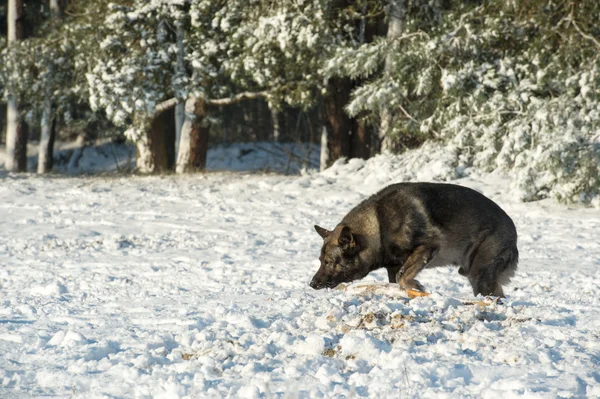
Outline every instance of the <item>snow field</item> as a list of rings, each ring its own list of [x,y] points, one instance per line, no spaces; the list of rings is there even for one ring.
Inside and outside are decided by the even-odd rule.
[[[356,161],[338,165],[323,173],[291,177],[221,173],[180,177],[72,178],[0,176],[0,397],[113,398],[279,398],[348,397],[407,398],[471,397],[600,398],[600,268],[600,217],[597,210],[559,206],[547,201],[525,204],[514,201],[507,183],[497,176],[473,176],[456,181],[480,190],[495,200],[513,217],[519,231],[520,269],[507,291],[506,304],[475,304],[468,282],[450,267],[424,271],[419,279],[433,295],[408,301],[396,295],[365,295],[337,290],[313,291],[307,284],[317,268],[321,240],[311,226],[333,227],[361,199],[394,180],[438,180],[447,168],[426,159],[399,163],[382,156],[368,162]],[[385,282],[385,273],[376,272],[367,280]]]

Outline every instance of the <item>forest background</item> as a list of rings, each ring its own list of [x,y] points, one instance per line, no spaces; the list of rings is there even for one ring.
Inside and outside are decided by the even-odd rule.
[[[53,169],[55,142],[75,142],[81,147],[105,140],[134,143],[137,153],[133,169],[139,173],[195,172],[205,168],[207,151],[211,146],[241,142],[310,143],[321,149],[320,167],[324,169],[340,159],[369,158],[381,153],[400,153],[432,143],[443,146],[448,157],[446,179],[458,178],[474,170],[485,172],[498,171],[509,176],[523,201],[552,197],[560,201],[600,204],[600,86],[600,3],[593,0],[569,1],[545,0],[458,1],[454,0],[229,0],[129,0],[125,1],[47,0],[3,0],[0,5],[0,145],[4,148],[4,168],[10,172],[27,172],[27,157],[35,157],[36,172],[44,175]],[[37,143],[35,154],[27,153],[27,143]]]

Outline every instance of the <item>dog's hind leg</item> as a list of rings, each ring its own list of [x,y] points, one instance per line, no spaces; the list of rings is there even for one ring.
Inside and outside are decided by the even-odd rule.
[[[486,239],[479,247],[474,257],[467,276],[472,286],[474,295],[478,295],[504,297],[502,286],[507,284],[516,271],[518,260],[518,251],[515,244],[507,246],[498,244],[498,242],[492,239]]]

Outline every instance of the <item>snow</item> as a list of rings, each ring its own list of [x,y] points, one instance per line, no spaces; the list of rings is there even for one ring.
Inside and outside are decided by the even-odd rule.
[[[290,143],[257,142],[253,143],[238,143],[226,146],[217,144],[208,150],[207,159],[207,169],[211,171],[219,170],[244,171],[273,171],[296,174],[303,169],[317,169],[319,164],[320,146],[306,143]],[[54,151],[54,172],[71,175],[122,172],[130,172],[135,168],[136,150],[133,145],[106,140],[99,140],[93,145],[82,147],[76,142],[57,142]],[[28,171],[36,170],[38,162],[38,143],[33,142],[28,144]],[[6,152],[3,146],[0,150],[0,169],[4,166]],[[130,133],[134,134],[135,130],[131,128]],[[78,161],[73,160],[80,156]]]
[[[430,158],[379,156],[371,160],[340,163],[323,172],[291,176],[222,172],[182,176],[125,177],[42,177],[0,174],[0,397],[111,398],[199,398],[340,397],[409,398],[467,397],[600,398],[600,241],[600,214],[594,209],[560,206],[548,200],[520,204],[511,192],[509,183],[499,175],[472,175],[453,181],[479,190],[498,202],[513,217],[519,233],[520,265],[503,304],[472,297],[469,283],[450,267],[424,271],[419,279],[433,295],[409,300],[388,287],[372,293],[355,289],[314,291],[307,284],[317,268],[321,240],[311,227],[317,223],[330,229],[359,201],[389,183],[404,180],[442,180],[450,177],[444,157],[432,152]],[[385,283],[385,272],[377,271],[364,280]]]

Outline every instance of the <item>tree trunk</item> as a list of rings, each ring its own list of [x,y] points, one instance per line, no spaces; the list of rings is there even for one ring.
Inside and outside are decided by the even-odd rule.
[[[397,145],[397,141],[390,136],[392,129],[394,115],[390,109],[384,109],[381,114],[380,119],[379,135],[380,149],[381,152],[395,152],[398,150]],[[403,15],[404,11],[402,2],[399,0],[391,0],[388,10],[388,24],[387,39],[389,43],[396,38],[401,36],[403,28]],[[391,52],[386,58],[384,68],[384,74],[389,74],[392,67],[393,59],[392,60],[393,55]]]
[[[39,148],[38,163],[37,172],[40,174],[44,174],[50,172],[53,166],[53,149],[55,134],[55,130],[56,120],[53,116],[50,98],[48,97],[43,111],[41,123],[41,134]]]
[[[185,119],[185,103],[180,103],[175,106],[175,127],[176,131],[175,144],[175,151],[176,157],[179,152],[179,145],[180,141],[181,133]]]
[[[344,110],[350,99],[351,85],[350,79],[346,78],[334,78],[329,81],[328,95],[324,98],[328,133],[328,143],[329,157],[327,167],[331,166],[337,159],[345,157],[347,158],[351,156],[351,142],[350,137],[352,130],[352,123],[351,119]]]
[[[175,110],[172,108],[164,111],[155,117],[151,123],[148,135],[149,142],[148,146],[151,152],[153,160],[154,168],[151,173],[163,173],[171,170],[174,164],[175,142]]]
[[[191,153],[192,169],[198,171],[206,169],[209,135],[209,128],[200,123],[192,130]]]
[[[83,131],[77,136],[76,143],[76,147],[71,156],[69,160],[68,169],[69,174],[75,174],[79,166],[79,162],[83,156],[84,151],[86,147],[87,139],[87,132]]]
[[[191,97],[186,100],[185,107],[185,118],[182,129],[179,146],[179,150],[176,168],[176,172],[180,174],[197,170],[203,170],[206,166],[206,160],[208,145],[208,128],[201,125],[206,113],[206,105],[203,100]]]
[[[7,171],[20,172],[27,172],[27,150],[28,126],[26,122],[20,120],[20,118],[17,101],[14,97],[7,100],[7,120],[6,143],[6,151],[7,155],[5,167]]]
[[[368,159],[371,155],[371,136],[365,121],[356,117],[352,122],[351,149],[351,158],[357,158]]]
[[[272,109],[270,110],[271,114],[273,133],[272,140],[275,142],[279,142],[281,131],[279,120],[279,113],[276,109]]]
[[[328,138],[328,134],[327,127],[323,125],[322,129],[321,140],[320,163],[320,171],[324,170],[330,165],[329,160]]]
[[[175,158],[175,109],[172,107],[157,114],[151,122],[146,132],[139,137],[136,141],[137,154],[136,161],[136,167],[140,173],[163,173],[173,169]]]
[[[41,132],[40,143],[38,151],[38,165],[37,170],[38,174],[44,174],[50,172],[53,166],[53,150],[55,138],[56,123],[56,119],[53,115],[53,107],[51,93],[49,86],[46,90],[46,100],[44,106],[41,123]],[[53,26],[57,28],[62,16],[62,12],[59,0],[50,0],[50,8]],[[51,86],[52,82],[54,71],[50,68],[47,85]]]
[[[6,142],[6,149],[7,157],[5,167],[8,171],[23,172],[27,171],[27,139],[28,127],[25,122],[21,121],[17,99],[15,93],[9,93],[7,103],[7,119]],[[9,0],[8,5],[8,45],[24,38],[24,13],[23,0]]]
[[[61,7],[60,2],[59,0],[49,0],[49,5],[51,13],[54,19],[55,18],[62,18],[62,11]]]
[[[178,49],[177,58],[177,71],[181,76],[185,76],[186,72],[185,67],[185,50],[183,40],[183,32],[182,27],[178,24],[176,33],[176,37]],[[185,117],[185,102],[181,102],[176,105],[175,112],[175,127],[176,131],[175,144],[175,153],[177,157],[179,150],[179,145],[181,133]]]

